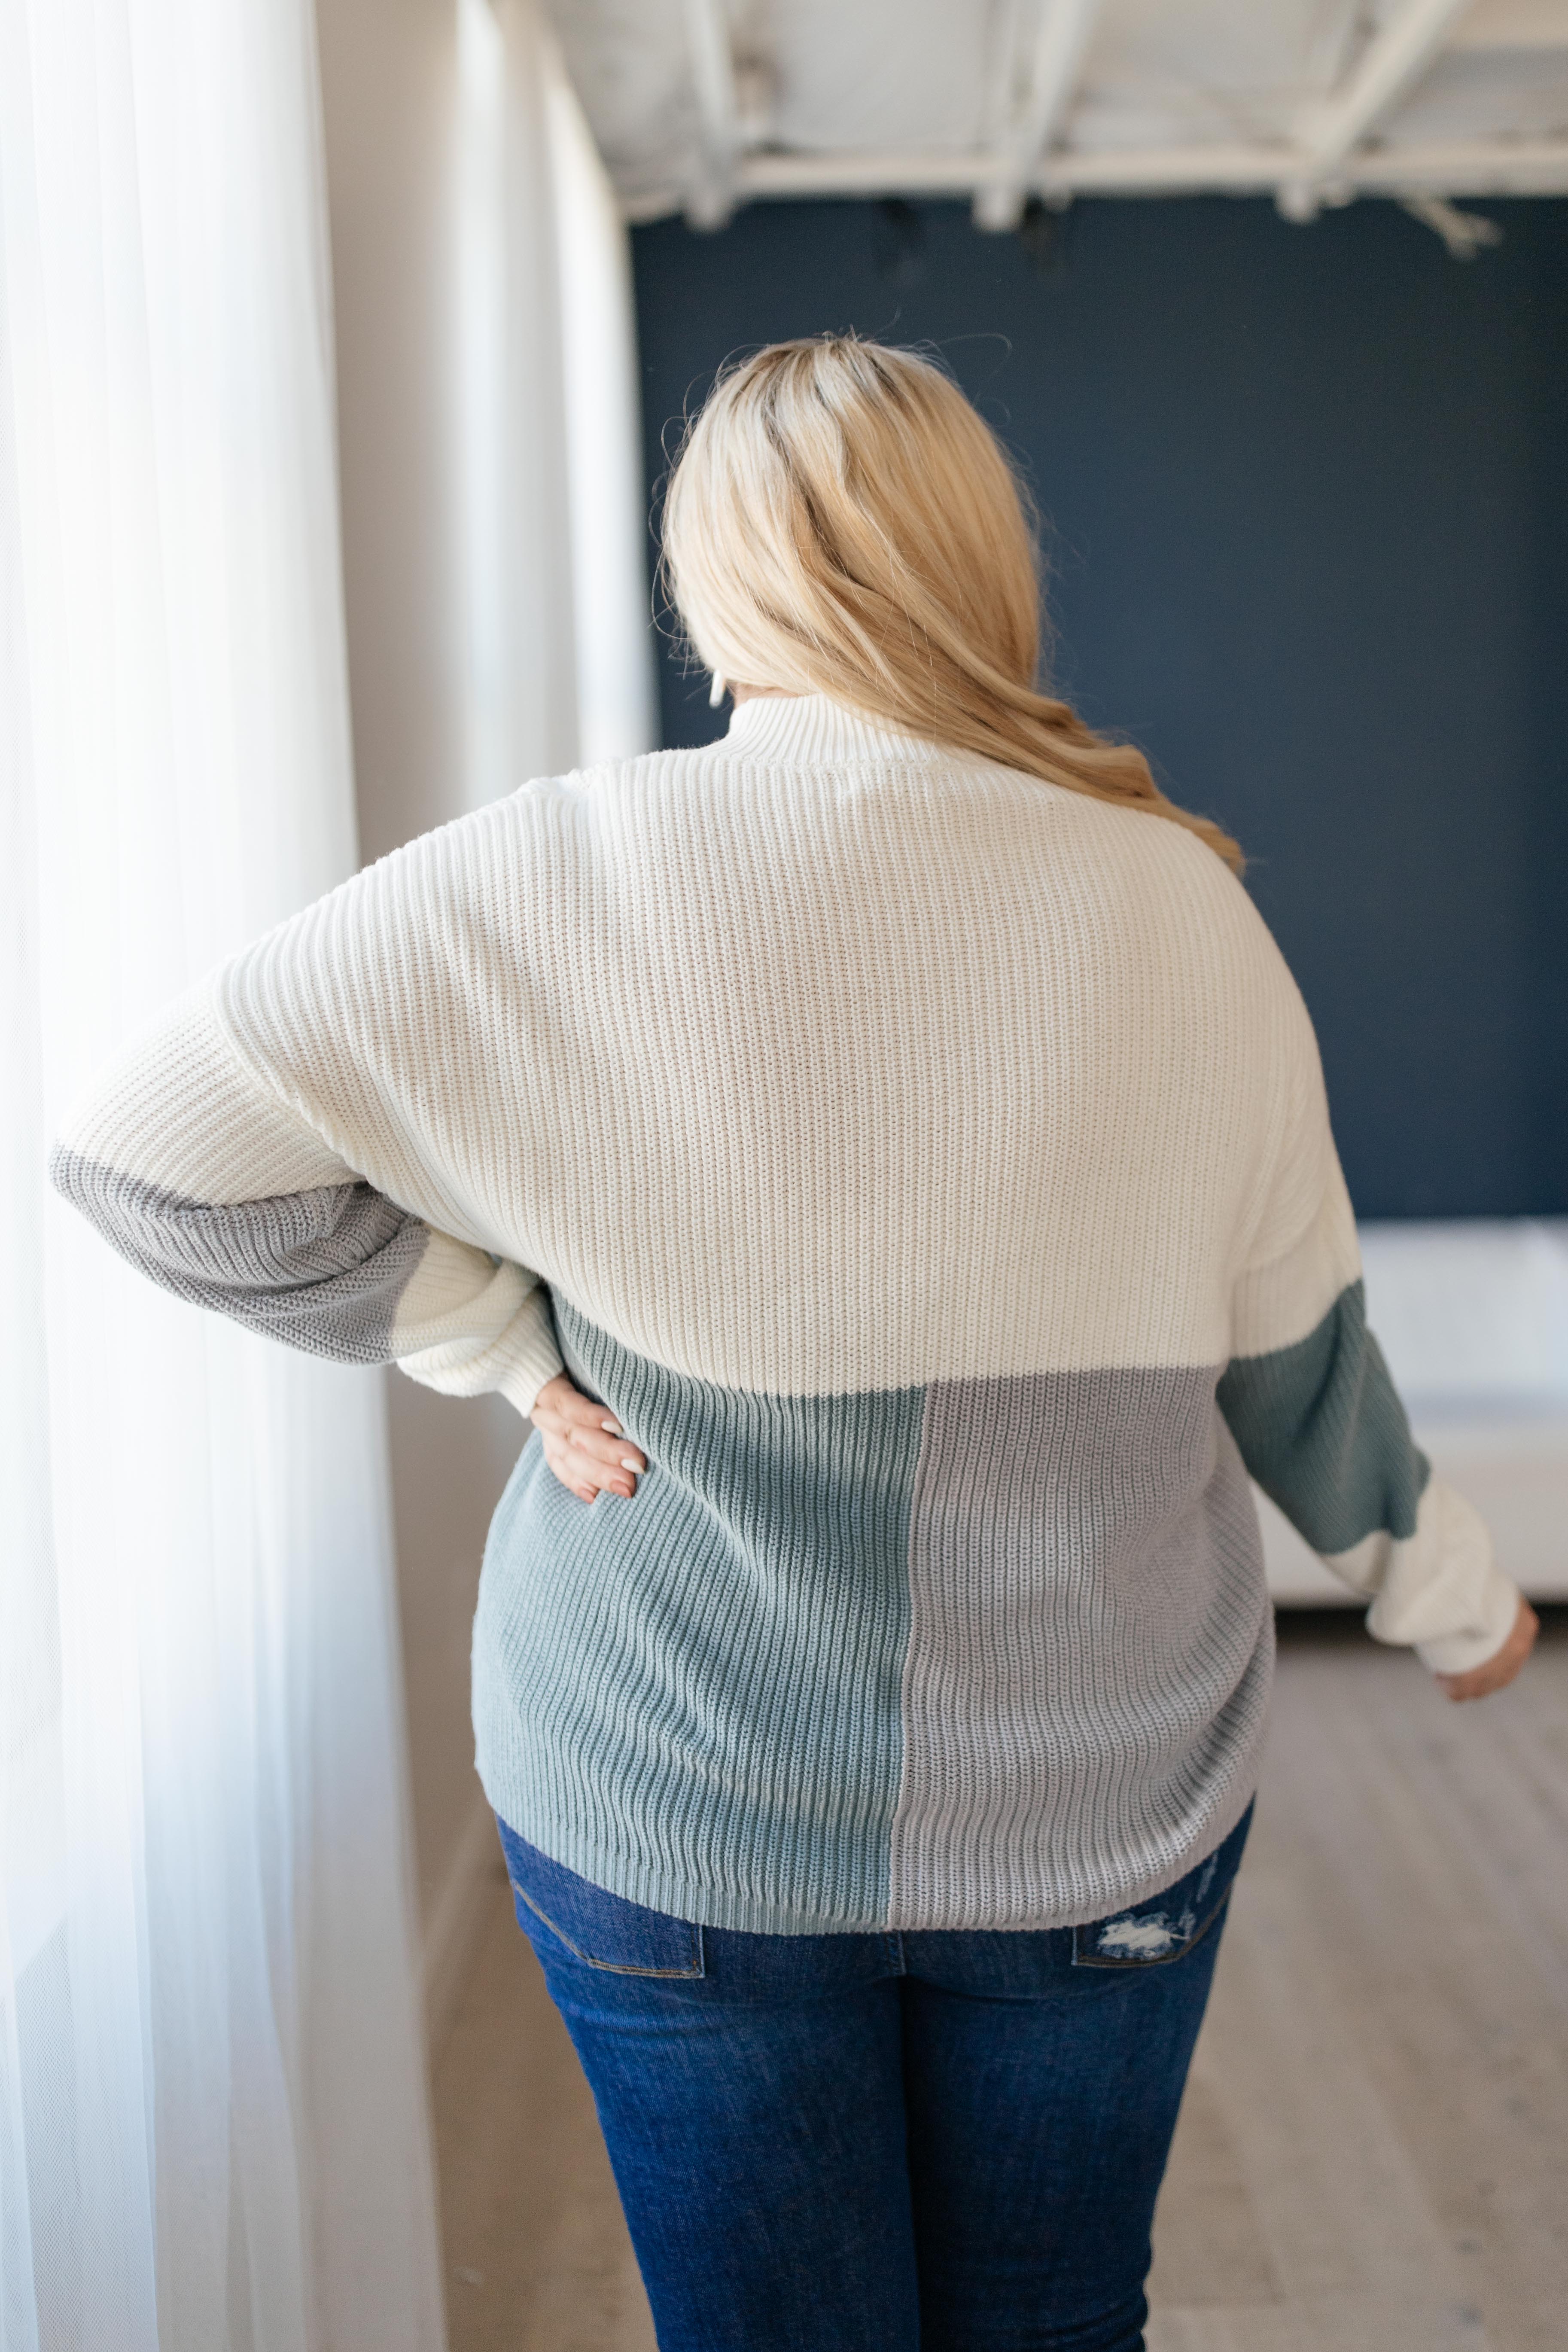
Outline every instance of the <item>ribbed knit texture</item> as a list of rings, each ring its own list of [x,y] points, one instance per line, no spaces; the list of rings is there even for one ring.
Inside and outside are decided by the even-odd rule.
[[[522,1837],[606,1887],[694,1920],[772,1930],[1068,1925],[1156,1895],[1225,1836],[1252,1794],[1268,1688],[1270,1622],[1244,1463],[1372,1602],[1373,1630],[1456,1669],[1499,1647],[1515,1604],[1474,1513],[1426,1472],[1361,1312],[1356,1244],[1305,1010],[1247,894],[1192,835],[802,698],[747,702],[724,742],[538,783],[385,859],[227,965],[109,1074],[61,1139],[56,1179],[125,1255],[180,1294],[329,1354],[390,1359],[449,1393],[500,1389],[522,1411],[563,1360],[650,1455],[636,1500],[582,1505],[527,1448],[492,1528],[475,1633],[479,1763],[490,1800]]]

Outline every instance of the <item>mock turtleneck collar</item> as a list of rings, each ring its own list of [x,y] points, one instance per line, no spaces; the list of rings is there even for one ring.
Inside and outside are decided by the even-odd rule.
[[[753,756],[807,765],[835,765],[854,761],[924,761],[956,755],[887,722],[863,714],[820,694],[802,695],[758,695],[735,707],[723,744]]]

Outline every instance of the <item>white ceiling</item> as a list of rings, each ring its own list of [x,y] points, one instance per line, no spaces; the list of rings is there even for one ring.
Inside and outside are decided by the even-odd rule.
[[[644,219],[683,209],[700,225],[716,225],[739,203],[772,196],[844,194],[973,195],[985,226],[1011,226],[1030,194],[1062,203],[1077,193],[1273,192],[1294,218],[1367,190],[1417,198],[1441,216],[1446,197],[1485,193],[1568,193],[1568,0],[548,0],[573,77],[629,216]]]

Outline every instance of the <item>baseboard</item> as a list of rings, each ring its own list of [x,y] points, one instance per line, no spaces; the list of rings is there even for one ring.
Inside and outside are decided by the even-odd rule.
[[[451,2029],[492,1900],[505,1874],[493,1815],[477,1785],[474,1807],[454,1845],[430,1909],[422,1941],[422,1979],[426,2042],[432,2065]]]

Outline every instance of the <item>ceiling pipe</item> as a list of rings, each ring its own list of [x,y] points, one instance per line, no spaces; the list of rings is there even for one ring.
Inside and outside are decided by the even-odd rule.
[[[977,226],[993,231],[1016,230],[1022,216],[1034,177],[1064,125],[1079,83],[1081,65],[1101,0],[1042,0],[1042,12],[1036,42],[1027,94],[1016,121],[1002,142],[995,176],[981,184],[974,192],[974,216]]]
[[[1323,105],[1311,110],[1298,126],[1297,151],[1289,174],[1280,182],[1278,199],[1281,212],[1293,221],[1309,222],[1335,192],[1354,151],[1429,67],[1458,16],[1473,5],[1473,0],[1405,0],[1372,39],[1341,89]]]
[[[1405,194],[1400,200],[1404,209],[1441,238],[1451,259],[1472,261],[1480,250],[1502,243],[1504,232],[1497,223],[1487,217],[1463,211],[1443,198],[1427,194]]]
[[[1093,194],[1268,194],[1279,189],[1290,152],[1279,144],[1237,143],[1139,149],[1056,150],[1034,173],[1028,192],[1046,198]],[[1350,195],[1428,194],[1445,196],[1568,194],[1568,141],[1446,141],[1363,150],[1348,160],[1338,179]],[[884,152],[811,153],[768,152],[741,157],[733,169],[734,197],[972,196],[990,182],[991,158],[971,151],[890,151]],[[626,198],[624,208],[631,220],[651,219],[681,210],[683,198],[671,190]]]

